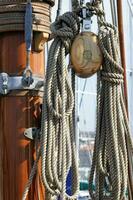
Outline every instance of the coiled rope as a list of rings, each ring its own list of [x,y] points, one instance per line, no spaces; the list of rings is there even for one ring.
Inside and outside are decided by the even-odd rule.
[[[68,12],[61,16],[60,16],[56,22],[51,25],[51,30],[55,38],[51,46],[49,51],[45,85],[43,102],[42,113],[41,130],[40,149],[30,175],[29,181],[24,192],[22,200],[25,200],[27,195],[35,173],[36,173],[37,165],[39,159],[41,156],[42,168],[42,181],[45,187],[46,191],[46,200],[56,199],[59,197],[63,200],[67,199],[68,200],[77,198],[79,185],[78,182],[78,167],[76,154],[75,147],[75,143],[74,136],[75,138],[74,115],[74,83],[72,88],[69,79],[68,69],[65,60],[66,55],[70,52],[71,44],[76,35],[79,33],[79,29],[80,25],[77,15],[71,12]],[[70,197],[66,192],[66,184],[67,176],[69,171],[71,167],[72,173],[72,194]],[[73,83],[73,77],[72,80]]]
[[[20,31],[24,30],[25,11],[27,2],[27,0],[1,0],[0,3],[0,32],[15,31]],[[32,15],[33,23],[32,27],[33,31],[36,31],[48,33],[48,34],[51,33],[50,30],[50,23],[51,7],[54,3],[55,2],[51,0],[47,1],[35,0],[37,1],[32,0],[32,10],[33,8]]]
[[[131,174],[133,179],[133,145],[132,140],[130,134],[129,125],[126,112],[123,91],[123,75],[124,71],[121,65],[120,60],[120,56],[118,39],[118,35],[116,27],[108,23],[104,19],[104,13],[99,4],[95,4],[93,5],[87,4],[88,8],[92,13],[97,15],[98,22],[99,28],[99,32],[98,36],[101,49],[103,53],[104,59],[101,71],[98,73],[97,92],[97,125],[93,157],[91,170],[90,175],[89,184],[89,188],[90,194],[92,199],[97,200],[122,200],[126,199],[127,188],[128,178],[128,166],[130,166]],[[93,189],[93,183],[96,187],[95,192]]]

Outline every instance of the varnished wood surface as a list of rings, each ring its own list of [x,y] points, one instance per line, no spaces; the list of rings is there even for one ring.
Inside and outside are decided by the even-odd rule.
[[[33,97],[28,95],[14,96],[10,96],[0,97],[0,200],[21,200],[23,191],[28,179],[29,174],[32,166],[35,154],[34,150],[34,142],[29,140],[24,137],[23,133],[26,128],[37,126],[38,128],[40,124],[40,104],[42,100],[39,96]],[[0,72],[6,72],[10,75],[16,75],[21,74],[25,66],[25,52],[24,35],[22,32],[18,33],[6,33],[0,34]],[[32,51],[31,60],[31,66],[34,74],[36,74],[40,76],[44,76],[44,52],[38,53]],[[27,200],[39,200],[38,195],[38,190],[40,190],[41,200],[45,200],[43,190],[37,175],[35,178],[29,194]]]
[[[103,57],[100,49],[98,43],[98,39],[96,35],[94,33],[90,32],[81,32],[75,39],[72,45],[71,52],[71,58],[72,66],[77,76],[84,78],[85,78],[89,77],[95,73],[100,69],[102,62]]]
[[[26,63],[26,55],[24,39],[24,35],[21,31],[20,33],[14,32],[11,32],[7,33],[1,33],[0,36],[0,73],[4,71],[4,72],[15,75],[19,75],[22,74],[24,67],[25,69]],[[31,67],[33,71],[33,73],[38,75],[41,76],[43,75],[44,71],[44,66],[43,68],[44,62],[44,53],[43,51],[39,53],[34,51],[34,48],[33,48],[31,56]],[[34,47],[34,42],[33,45]]]

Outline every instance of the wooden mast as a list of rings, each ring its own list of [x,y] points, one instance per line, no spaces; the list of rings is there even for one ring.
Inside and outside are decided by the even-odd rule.
[[[31,168],[33,164],[34,142],[30,140],[26,139],[23,133],[26,128],[35,127],[39,127],[40,109],[40,105],[43,99],[37,93],[30,91],[24,91],[12,91],[9,95],[0,97],[0,161],[0,200],[21,200],[23,191],[28,179]],[[0,72],[5,72],[12,76],[21,74],[26,64],[26,60],[24,36],[24,32],[8,32],[0,34]],[[31,54],[31,65],[33,72],[33,74],[37,74],[39,76],[44,77],[44,51],[38,53],[33,51]],[[31,191],[28,196],[28,200],[32,200],[37,199],[38,191],[37,187],[38,181],[36,177],[32,186]],[[44,199],[43,197],[40,199]]]
[[[24,89],[20,90],[12,90],[6,95],[0,95],[0,200],[21,200],[23,192],[29,177],[30,172],[34,162],[35,156],[35,141],[27,139],[24,135],[24,131],[28,128],[36,127],[39,128],[40,124],[41,110],[40,105],[42,102],[42,98],[43,92],[32,90],[27,90]],[[5,1],[3,0],[0,3],[0,24],[0,73],[6,72],[10,77],[18,76],[22,77],[26,64],[26,48],[24,30],[24,23],[25,5],[23,1],[10,0]],[[30,57],[30,63],[32,72],[36,77],[44,79],[44,49],[42,46],[48,38],[50,31],[50,9],[54,4],[54,0],[46,0],[45,3],[40,0],[35,0],[32,5],[33,19],[33,30],[38,32],[33,34],[33,40],[32,51]],[[45,200],[45,195],[40,176],[40,172],[37,172],[27,198],[27,200]],[[9,7],[10,3],[13,5]],[[36,19],[40,16],[39,20]]]

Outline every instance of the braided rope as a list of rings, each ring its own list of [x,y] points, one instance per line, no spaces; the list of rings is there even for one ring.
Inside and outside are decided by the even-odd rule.
[[[123,75],[124,71],[120,64],[120,55],[118,45],[118,36],[116,28],[110,24],[105,22],[104,17],[104,12],[99,6],[95,7],[96,4],[93,5],[87,4],[88,8],[95,14],[97,15],[99,27],[99,33],[98,37],[100,46],[104,56],[104,60],[103,64],[102,69],[98,74],[97,89],[97,125],[95,141],[93,157],[91,171],[89,181],[89,188],[90,194],[92,199],[97,200],[104,200],[108,199],[111,200],[115,200],[126,199],[127,186],[128,178],[128,167],[130,164],[131,174],[133,179],[133,144],[131,139],[125,106],[123,94]],[[94,182],[97,188],[94,192],[92,188]],[[130,154],[130,159],[129,157],[127,149],[129,150]]]
[[[74,0],[70,1],[72,2],[72,10],[75,11],[78,9],[79,9],[80,5],[78,0]]]
[[[74,38],[79,32],[79,21],[77,15],[71,12],[69,12],[59,17],[58,21],[52,24],[51,29],[53,34],[55,38],[50,48],[48,58],[48,63],[46,75],[46,80],[44,92],[43,105],[42,110],[41,133],[41,146],[32,170],[30,176],[29,181],[23,195],[23,200],[25,200],[27,195],[34,176],[36,172],[38,159],[41,157],[42,165],[42,182],[45,187],[46,191],[46,196],[47,200],[56,199],[60,196],[62,200],[68,199],[67,200],[77,199],[79,185],[78,182],[78,167],[76,155],[74,136],[75,132],[74,123],[74,91],[72,90],[69,78],[67,66],[65,62],[65,57],[70,51],[71,44]],[[66,192],[66,180],[71,167],[72,173],[72,194],[70,197]]]

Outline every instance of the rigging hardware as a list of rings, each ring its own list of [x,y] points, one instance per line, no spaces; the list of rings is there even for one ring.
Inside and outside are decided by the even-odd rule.
[[[98,39],[96,35],[94,33],[90,32],[91,30],[91,22],[92,24],[91,18],[93,14],[89,8],[87,6],[87,2],[86,5],[84,0],[83,0],[81,1],[80,2],[80,9],[81,7],[80,15],[81,19],[82,17],[81,23],[82,21],[82,31],[74,40],[71,50],[71,56],[72,66],[77,76],[84,78],[86,78],[92,75],[99,70],[102,63],[102,54],[98,44]],[[88,5],[92,5],[93,1],[90,0],[88,3],[90,4]]]
[[[71,52],[71,56],[72,66],[77,76],[82,77],[80,78],[85,78],[89,77],[95,73],[99,70],[102,63],[103,57],[100,48],[99,48],[97,35],[91,32],[81,32],[75,39],[72,45]]]
[[[9,32],[16,31],[24,31],[25,15],[25,10],[26,4],[20,1],[21,0],[16,0],[16,4],[14,4],[8,0],[8,4],[6,5],[1,4],[1,0],[0,3],[0,32],[6,32],[11,31]],[[51,10],[49,5],[45,3],[46,4],[32,2],[33,16],[32,23],[32,27],[33,31],[38,32],[42,32],[50,34],[51,33],[50,28],[50,16]],[[9,4],[12,3],[11,5]]]
[[[86,0],[82,0],[81,2],[80,0],[80,13],[79,14],[81,18],[82,27],[82,31],[91,31],[91,27],[92,21],[91,19],[92,15],[91,11],[87,8],[85,1]],[[92,2],[93,1],[89,1],[90,5]]]
[[[44,89],[44,82],[43,78],[40,78],[36,76],[33,76],[34,80],[34,82],[27,87],[24,87],[22,83],[22,81],[23,77],[21,76],[9,76],[7,73],[3,72],[4,73],[0,73],[0,94],[5,95],[7,95],[10,91],[19,90],[32,90],[43,91]]]
[[[32,140],[36,139],[36,138],[40,139],[40,129],[36,127],[32,127],[27,129],[24,131],[24,136],[29,139]]]
[[[8,85],[9,77],[7,73],[1,73],[0,76],[0,92],[1,94],[6,95],[7,94],[9,89],[8,90]]]
[[[32,42],[32,33],[33,35],[32,30],[32,8],[31,1],[29,0],[27,0],[26,10],[25,17],[25,34],[26,50],[26,67],[23,73],[23,77],[22,82],[23,86],[25,87],[29,86],[28,87],[32,84],[34,80],[32,76],[32,71],[30,65],[30,57]]]
[[[90,31],[91,29],[91,25],[92,23],[91,18],[92,14],[91,13],[87,8],[85,5],[83,5],[81,10],[82,14],[81,13],[82,21],[82,31]]]

